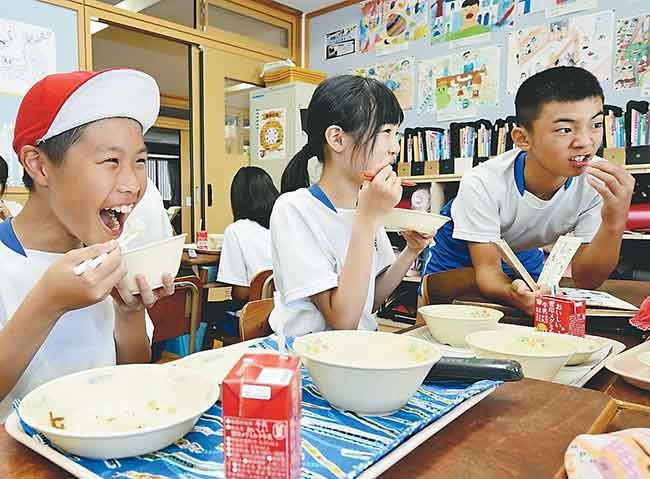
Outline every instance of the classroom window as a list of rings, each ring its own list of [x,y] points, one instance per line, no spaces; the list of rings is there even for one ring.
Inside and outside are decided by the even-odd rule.
[[[248,162],[250,155],[250,119],[249,115],[250,107],[250,94],[260,88],[255,85],[230,79],[226,79],[225,90],[225,144],[226,154],[233,155],[242,155],[246,157],[246,162]]]
[[[208,26],[247,37],[269,45],[284,48],[289,48],[290,42],[290,31],[288,27],[283,27],[267,21],[240,13],[233,10],[209,3],[208,10]]]
[[[119,9],[142,14],[194,28],[195,24],[195,0],[140,0],[136,1],[130,0],[98,0],[111,5]]]

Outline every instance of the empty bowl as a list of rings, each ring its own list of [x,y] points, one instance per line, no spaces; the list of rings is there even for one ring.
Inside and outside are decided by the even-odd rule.
[[[38,387],[24,397],[19,408],[20,417],[27,424],[44,435],[55,445],[72,454],[95,459],[119,458],[144,454],[161,449],[181,438],[191,430],[200,416],[216,402],[219,394],[219,387],[216,381],[207,380],[204,375],[184,368],[169,368],[152,364],[135,364],[93,369],[55,379]]]
[[[521,332],[513,328],[500,328],[496,330],[475,332],[468,335],[465,340],[479,358],[511,359],[520,362],[526,377],[535,379],[552,380],[560,370],[577,350],[576,343],[564,335],[543,333],[535,331],[527,332]]]
[[[393,208],[384,218],[384,225],[387,230],[396,231],[405,231],[409,230],[427,234],[435,234],[440,227],[450,220],[448,217],[441,215],[414,210],[399,208]]]
[[[402,408],[421,385],[428,372],[441,356],[439,349],[432,343],[410,336],[379,332],[351,330],[317,332],[297,338],[293,344],[293,348],[303,361],[317,387],[325,399],[336,408],[369,415],[385,415],[390,414]]]
[[[169,273],[175,276],[179,271],[186,234],[182,234],[171,238],[155,242],[124,252],[123,257],[126,263],[127,273],[125,279],[128,289],[133,293],[138,293],[138,289],[135,277],[140,274],[144,275],[148,283],[153,290],[162,286],[162,278],[165,273]]]
[[[581,364],[589,360],[592,355],[603,347],[602,343],[586,338],[569,335],[562,335],[576,343],[577,351],[571,356],[567,362],[569,366]],[[546,333],[550,335],[554,333]]]
[[[437,341],[456,347],[468,347],[465,337],[469,334],[478,331],[496,329],[499,320],[503,317],[503,312],[493,309],[479,306],[446,304],[429,305],[418,308],[418,312],[425,319],[428,329]]]
[[[211,250],[220,250],[222,247],[224,239],[224,234],[217,234],[209,233],[208,236],[208,249]]]

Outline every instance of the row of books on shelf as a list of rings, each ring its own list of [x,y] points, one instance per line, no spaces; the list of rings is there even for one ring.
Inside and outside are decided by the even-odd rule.
[[[396,168],[402,176],[434,175],[459,173],[463,171],[469,158],[474,166],[494,156],[500,155],[513,148],[511,133],[516,124],[515,116],[510,116],[492,121],[485,119],[469,122],[455,122],[450,124],[448,128],[428,127],[406,128],[401,139],[401,149]],[[618,164],[650,164],[650,110],[648,101],[629,101],[625,109],[612,105],[604,105],[603,148],[598,154]]]

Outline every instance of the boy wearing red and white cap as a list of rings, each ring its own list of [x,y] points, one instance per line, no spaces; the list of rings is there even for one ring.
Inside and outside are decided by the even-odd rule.
[[[146,187],[146,150],[142,134],[155,122],[159,108],[159,90],[153,77],[134,70],[118,69],[99,72],[76,72],[50,75],[34,85],[23,99],[17,115],[13,146],[24,168],[24,183],[31,193],[23,211],[14,219],[0,223],[0,365],[0,423],[9,415],[12,400],[20,398],[37,386],[58,376],[90,368],[132,362],[149,362],[151,323],[145,318],[145,308],[173,292],[173,276],[165,275],[162,288],[153,292],[143,278],[137,279],[141,295],[132,295],[123,285],[122,279],[126,272],[117,242],[129,213],[142,197]],[[74,266],[107,252],[107,258],[95,268],[78,275],[73,272]]]

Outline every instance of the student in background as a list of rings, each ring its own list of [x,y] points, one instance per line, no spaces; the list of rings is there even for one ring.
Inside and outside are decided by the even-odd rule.
[[[282,179],[282,194],[278,199],[271,215],[271,229],[274,277],[276,289],[275,306],[270,318],[271,327],[288,335],[300,335],[327,329],[378,329],[373,313],[400,283],[409,267],[432,238],[415,232],[403,232],[408,245],[396,260],[381,219],[401,199],[402,187],[391,167],[399,150],[396,132],[403,119],[403,113],[395,96],[385,85],[373,79],[345,75],[326,79],[315,91],[308,108],[306,129],[308,142],[286,167]],[[320,182],[309,186],[308,161],[315,155],[324,166]],[[363,171],[376,173],[372,181],[362,181]]]
[[[457,197],[444,206],[441,213],[452,218],[438,233],[425,261],[422,275],[473,266],[477,285],[484,296],[513,305],[530,314],[534,311],[535,296],[546,292],[541,290],[533,292],[507,268],[502,268],[501,254],[493,243],[503,237],[533,277],[537,279],[543,267],[544,257],[540,247],[553,243],[562,235],[572,233],[584,242],[573,259],[572,275],[577,287],[595,290],[617,266],[623,234],[635,181],[625,169],[596,156],[603,137],[603,92],[597,79],[588,71],[575,67],[555,67],[532,76],[521,85],[515,99],[517,126],[511,131],[515,149],[479,165],[463,176]]]
[[[2,422],[11,410],[11,403],[43,383],[66,374],[97,367],[149,361],[152,326],[145,316],[145,309],[162,297],[173,293],[173,276],[167,273],[162,277],[163,287],[153,291],[142,276],[136,277],[140,294],[132,295],[122,280],[126,272],[120,248],[115,240],[120,236],[130,213],[145,191],[147,154],[143,136],[158,115],[160,93],[154,79],[144,73],[126,68],[96,72],[75,72],[50,75],[35,84],[23,98],[17,114],[13,147],[24,169],[23,182],[30,192],[26,205],[17,217],[0,223],[0,413]],[[75,266],[104,253],[108,254],[101,264],[78,275],[74,271]]]
[[[261,271],[272,269],[271,250],[271,238],[269,227],[271,212],[279,194],[269,174],[259,167],[249,166],[240,168],[233,179],[231,186],[231,204],[234,221],[225,230],[218,270],[217,281],[232,285],[232,297],[238,303],[247,302],[249,295],[249,286],[254,276]]]
[[[22,204],[12,201],[4,201],[2,198],[5,192],[8,178],[8,165],[4,159],[0,155],[0,221],[3,221],[18,214],[22,208]]]

